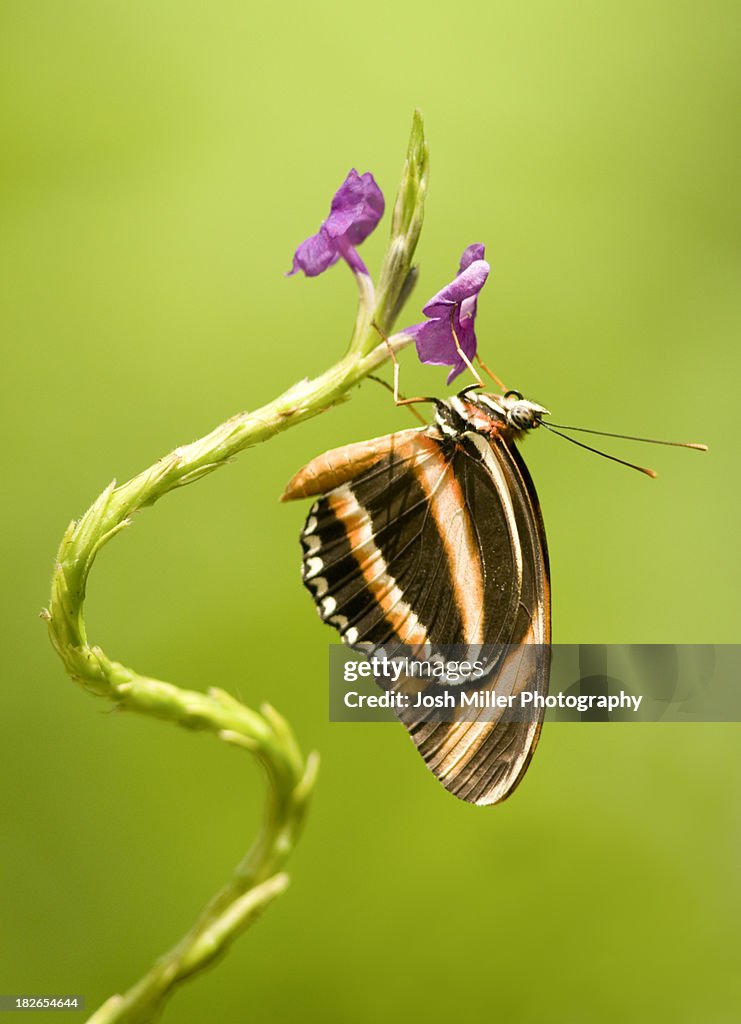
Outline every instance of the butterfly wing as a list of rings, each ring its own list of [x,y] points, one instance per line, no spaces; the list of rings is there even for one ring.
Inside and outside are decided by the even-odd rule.
[[[476,525],[483,574],[487,582],[486,643],[505,644],[502,657],[479,691],[503,697],[516,696],[514,709],[488,706],[485,700],[478,709],[469,708],[454,721],[437,721],[434,716],[406,710],[400,714],[425,762],[446,789],[463,800],[480,805],[496,804],[510,795],[523,776],[536,749],[545,710],[537,708],[524,715],[519,705],[519,694],[526,691],[546,695],[550,666],[550,593],[548,559],[544,528],[532,480],[516,447],[502,439],[486,440],[477,435],[466,435],[466,447],[455,461],[456,475],[463,488],[465,508]],[[515,610],[492,597],[514,577],[517,602]],[[501,547],[510,545],[510,558],[501,558]],[[491,514],[496,503],[501,509],[504,517]]]
[[[302,535],[304,583],[312,594],[321,617],[335,627],[347,644],[374,644],[388,651],[400,645],[434,647],[453,644],[544,645],[550,640],[546,542],[531,480],[514,446],[470,432],[452,441],[433,427],[411,430],[336,450],[315,459],[289,483],[285,498],[322,494],[312,508]],[[513,721],[499,709],[486,709],[473,720],[442,723],[408,711],[399,714],[430,769],[450,792],[469,802],[485,804],[501,801],[520,780],[537,742],[541,721]],[[524,653],[520,647],[506,649],[484,686],[501,693],[547,689],[548,664],[543,646]]]

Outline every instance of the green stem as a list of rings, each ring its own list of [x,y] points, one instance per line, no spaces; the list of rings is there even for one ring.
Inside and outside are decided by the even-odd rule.
[[[381,275],[382,290],[377,303],[373,287],[361,288],[360,308],[350,348],[345,358],[313,380],[302,381],[259,410],[237,414],[199,440],[178,448],[124,484],[111,483],[79,521],[71,523],[62,539],[53,576],[49,610],[44,612],[51,639],[69,675],[94,694],[107,697],[122,709],[157,717],[190,729],[207,731],[254,754],[266,773],[269,787],[261,832],[225,887],[212,898],[187,934],[131,989],[106,1001],[89,1020],[95,1024],[130,1024],[154,1020],[178,985],[218,959],[241,932],[286,888],[288,879],[282,870],[298,838],[319,765],[315,753],[304,759],[287,722],[266,703],[256,712],[221,690],[191,691],[145,676],[109,659],[99,646],[89,644],[84,617],[84,600],[89,575],[99,550],[132,521],[133,514],[152,505],[169,492],[193,482],[224,465],[242,451],[316,415],[344,399],[348,391],[388,358],[388,349],[372,326],[373,319],[389,332],[409,273],[420,226],[426,186],[427,153],[420,116],[416,114],[392,225],[392,234]],[[411,340],[401,334],[394,339],[394,349],[401,349]]]

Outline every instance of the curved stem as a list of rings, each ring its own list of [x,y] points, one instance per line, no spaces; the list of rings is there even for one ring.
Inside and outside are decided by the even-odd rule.
[[[269,782],[262,832],[223,888],[211,899],[187,934],[127,993],[113,996],[89,1018],[95,1024],[118,1024],[154,1020],[176,987],[223,955],[233,940],[285,889],[288,881],[282,869],[299,835],[319,764],[314,753],[304,760],[288,723],[266,703],[256,712],[219,689],[193,692],[140,674],[108,658],[101,648],[89,643],[84,618],[84,602],[88,578],[99,550],[132,521],[133,515],[175,489],[190,484],[229,462],[239,452],[328,409],[388,357],[389,348],[378,341],[370,326],[374,312],[362,307],[376,301],[373,289],[361,293],[361,308],[349,352],[342,360],[315,379],[302,381],[262,408],[234,416],[197,441],[179,447],[124,484],[111,483],[78,522],[71,522],[60,544],[53,576],[49,609],[42,613],[48,624],[50,638],[69,675],[92,693],[110,698],[120,708],[164,719],[186,728],[211,732],[223,741],[245,748],[261,763]],[[394,249],[396,277],[390,276],[386,262],[385,302],[399,294],[410,269],[424,198],[426,172],[414,162],[426,155],[420,118],[416,114],[400,195],[405,195],[407,220],[395,219],[389,249]],[[391,318],[387,305],[375,313],[387,329]],[[403,348],[411,339],[399,334],[394,340],[395,349]],[[410,172],[418,186],[416,192],[407,185]]]
[[[304,762],[288,724],[268,704],[255,713],[221,690],[191,691],[140,674],[108,658],[101,648],[88,643],[84,617],[84,599],[89,575],[99,550],[132,521],[132,516],[174,489],[184,486],[225,465],[240,451],[327,409],[388,356],[385,344],[360,361],[343,360],[314,381],[302,382],[256,412],[238,414],[196,442],[178,448],[123,485],[110,484],[79,522],[71,522],[58,552],[47,619],[51,639],[70,676],[92,692],[112,699],[120,708],[158,717],[190,729],[211,731],[224,741],[243,747],[255,755],[265,769],[269,784],[267,808],[262,832],[223,890],[212,899],[188,934],[127,994],[109,999],[90,1020],[97,1024],[152,1020],[176,985],[214,961],[230,943],[285,888],[288,878],[279,872],[297,840],[316,773],[317,759],[313,754]]]

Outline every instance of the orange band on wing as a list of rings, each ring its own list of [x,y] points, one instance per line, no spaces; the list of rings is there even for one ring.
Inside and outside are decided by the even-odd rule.
[[[428,456],[414,467],[416,477],[426,495],[447,555],[456,604],[461,618],[463,640],[468,643],[484,643],[484,584],[480,553],[475,532],[460,485],[453,472],[451,463],[447,461],[436,442],[424,438]]]
[[[349,487],[341,486],[327,496],[329,506],[343,526],[369,593],[383,611],[384,616],[402,643],[412,645],[427,643],[427,630],[419,621],[411,607],[404,601],[402,592],[395,580],[388,572],[388,567],[380,550],[374,540],[370,518],[360,505]]]

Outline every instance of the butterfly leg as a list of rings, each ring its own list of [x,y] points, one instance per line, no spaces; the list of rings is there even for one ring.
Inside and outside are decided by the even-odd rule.
[[[394,380],[393,391],[394,401],[397,406],[406,406],[418,403],[435,403],[437,400],[431,397],[420,396],[409,398],[402,397],[399,393],[399,386],[400,364],[388,337],[381,329],[375,321],[371,321],[373,327],[385,343],[388,349],[390,357],[393,363],[394,371]]]
[[[368,374],[368,379],[370,379],[381,385],[393,394],[394,394],[394,388],[385,380],[372,374]],[[410,405],[407,406],[409,412],[422,424],[425,426],[429,425],[420,412]],[[403,395],[402,398],[402,402],[397,404],[404,404]]]
[[[478,354],[476,356],[477,361],[486,374],[496,383],[503,393],[507,390],[506,387],[499,377],[493,372]]]
[[[458,354],[474,377],[478,386],[483,388],[483,380],[462,348],[456,333],[454,323],[454,310],[451,308],[450,319],[450,326],[452,335]]]

